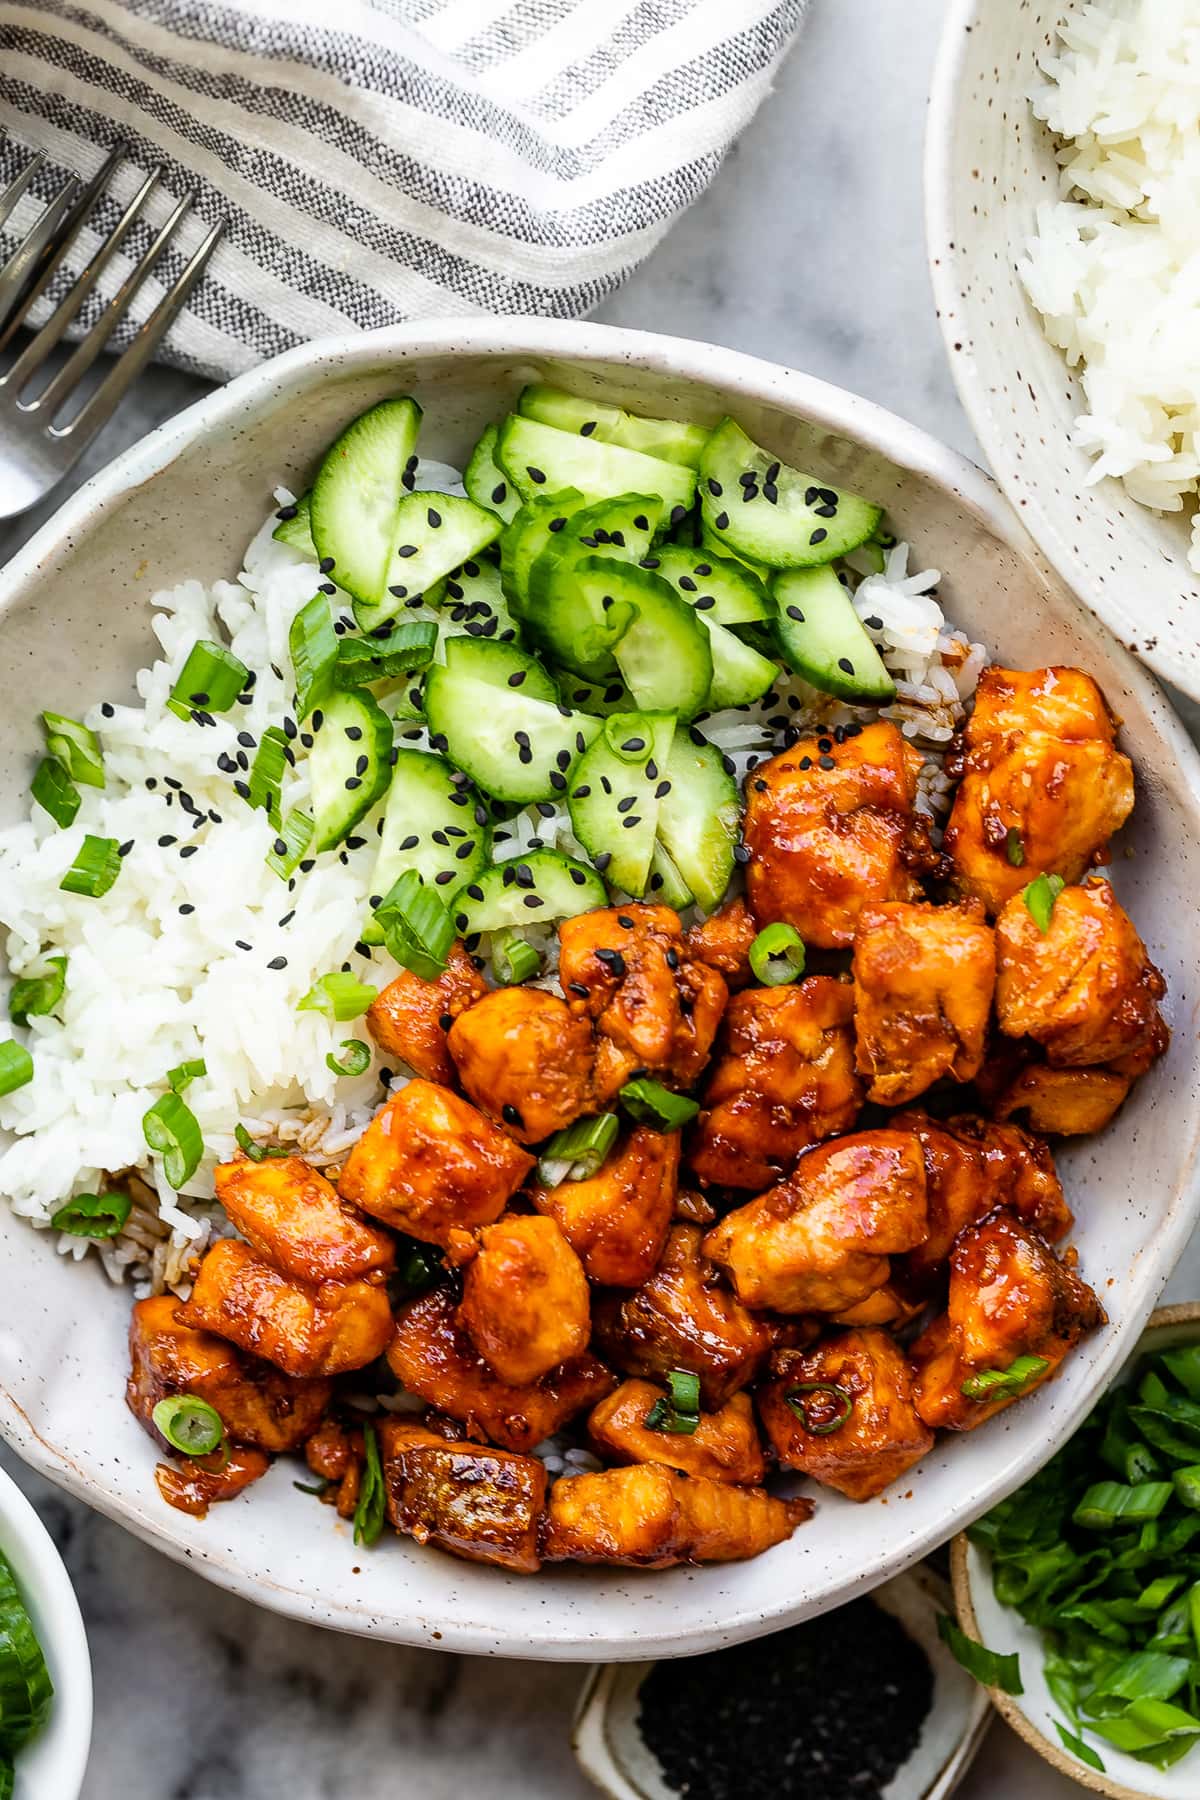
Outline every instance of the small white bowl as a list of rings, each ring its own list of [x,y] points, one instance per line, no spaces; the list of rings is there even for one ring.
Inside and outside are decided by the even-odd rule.
[[[887,1784],[887,1800],[946,1800],[958,1785],[974,1757],[990,1718],[987,1696],[958,1665],[937,1634],[937,1616],[949,1610],[951,1597],[946,1583],[925,1564],[875,1589],[870,1599],[901,1622],[909,1637],[925,1652],[934,1676],[932,1703],[913,1754]],[[571,1740],[580,1768],[610,1800],[677,1800],[677,1793],[664,1782],[659,1763],[643,1739],[638,1724],[640,1690],[656,1663],[598,1665],[589,1675],[579,1700]]]
[[[15,1759],[16,1774],[14,1800],[76,1800],[81,1789],[90,1746],[93,1710],[92,1672],[84,1625],[74,1590],[55,1544],[34,1509],[10,1477],[0,1469],[0,1550],[11,1566],[41,1646],[56,1691],[44,1728]]]
[[[1086,410],[1080,387],[1061,353],[1048,342],[1016,270],[1034,228],[1036,207],[1058,193],[1054,140],[1030,109],[1026,95],[1037,79],[1036,55],[1051,40],[1066,9],[1058,0],[949,0],[928,115],[925,180],[928,255],[939,317],[958,391],[991,466],[1026,527],[1061,575],[1131,650],[1186,693],[1200,699],[1200,581],[1187,563],[1188,521],[1181,515],[1160,515],[1135,503],[1114,478],[1089,487],[1091,459],[1071,442],[1072,423]]]
[[[1064,1715],[1044,1682],[1042,1635],[1015,1611],[997,1601],[992,1589],[989,1558],[963,1533],[956,1537],[951,1548],[951,1569],[955,1607],[962,1630],[999,1654],[1019,1653],[1023,1694],[1015,1697],[995,1689],[986,1690],[994,1706],[1026,1743],[1056,1769],[1083,1787],[1114,1800],[1195,1800],[1200,1790],[1200,1746],[1172,1768],[1157,1770],[1103,1743],[1094,1743],[1106,1767],[1102,1775],[1063,1749],[1053,1723]],[[1112,1385],[1128,1381],[1143,1354],[1200,1338],[1200,1303],[1189,1303],[1156,1310],[1126,1365]]]

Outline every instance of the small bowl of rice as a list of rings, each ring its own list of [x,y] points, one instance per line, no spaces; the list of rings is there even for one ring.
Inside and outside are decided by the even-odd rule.
[[[1065,0],[1061,4],[952,0],[947,15],[929,115],[926,170],[928,248],[939,316],[961,398],[992,467],[1027,528],[1062,576],[1134,653],[1190,697],[1200,698],[1200,8],[1194,0]]]

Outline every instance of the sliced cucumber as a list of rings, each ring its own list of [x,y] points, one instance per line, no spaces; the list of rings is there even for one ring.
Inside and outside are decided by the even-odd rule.
[[[512,643],[495,642],[464,634],[450,639],[444,647],[446,665],[457,675],[522,698],[542,701],[558,707],[559,693],[554,679],[539,661]]]
[[[323,703],[321,720],[308,761],[311,790],[311,811],[315,825],[312,849],[320,852],[338,846],[387,789],[391,776],[392,722],[366,690],[337,692]]]
[[[569,807],[573,830],[613,886],[637,897],[645,893],[649,879],[659,818],[660,789],[663,785],[676,723],[674,714],[640,711],[612,715],[571,773]]]
[[[579,612],[589,619],[622,619],[632,614],[611,651],[639,710],[670,711],[688,719],[701,709],[711,685],[713,669],[708,636],[698,617],[669,584],[653,572],[604,557],[588,557],[578,564],[573,573]]]
[[[782,655],[790,667],[818,687],[843,699],[887,703],[896,696],[895,684],[854,610],[850,595],[830,566],[817,569],[782,572],[774,582],[775,632]]]
[[[523,390],[517,405],[520,414],[561,430],[647,453],[660,459],[695,469],[710,434],[705,428],[686,421],[667,420],[630,413],[608,403],[587,400],[544,384],[532,384]]]
[[[601,683],[591,683],[567,670],[560,670],[555,674],[559,695],[562,703],[598,717],[605,717],[615,712],[636,711],[635,703],[627,688],[619,679]]]
[[[466,636],[519,645],[520,630],[503,593],[499,568],[494,562],[470,560],[461,568],[453,571],[447,580],[439,616],[439,627],[442,641],[454,636]],[[437,660],[444,660],[444,653],[439,653]]]
[[[272,533],[273,539],[284,543],[301,553],[316,560],[317,554],[311,531],[311,492],[300,497],[294,504],[294,510],[286,508],[280,510],[291,515],[280,519]]]
[[[530,572],[524,616],[530,636],[550,659],[589,680],[604,681],[617,674],[611,650],[634,616],[630,602],[617,601],[598,584],[577,579],[577,566],[598,551],[609,561],[634,562],[646,553],[662,510],[658,496],[628,495],[579,509],[550,540],[534,562]]]
[[[739,837],[740,806],[737,784],[720,751],[695,728],[677,732],[665,768],[670,790],[660,798],[658,832],[665,850],[700,907],[708,914],[718,906],[729,884],[735,864],[734,849]]]
[[[693,897],[673,861],[660,842],[655,844],[647,891],[658,901],[678,911],[682,911],[693,903]]]
[[[711,712],[727,707],[751,704],[762,697],[779,675],[778,664],[741,640],[733,631],[713,622],[708,614],[696,613],[708,634],[713,668],[712,681],[702,709]]]
[[[401,612],[409,598],[427,594],[455,568],[481,552],[500,535],[501,523],[497,516],[464,497],[423,491],[404,495],[397,510],[393,551],[386,574],[385,591],[372,604],[355,599],[355,616],[362,630],[374,630]]]
[[[754,578],[763,589],[767,589],[774,572],[770,565],[736,553],[729,545],[723,544],[708,527],[701,508],[701,526],[699,536],[699,548],[705,554],[706,560],[718,558],[731,562]]]
[[[729,625],[766,620],[773,616],[766,587],[745,565],[725,556],[705,556],[703,552],[680,545],[661,545],[643,560],[643,566],[651,569],[673,585],[684,599],[713,622]]]
[[[695,472],[643,453],[572,434],[518,415],[511,415],[500,428],[497,453],[502,466],[526,500],[546,492],[575,485],[590,502],[630,493],[657,494],[669,518],[691,506],[695,491]]]
[[[502,585],[515,613],[523,612],[527,598],[530,572],[538,556],[565,527],[567,521],[584,503],[582,494],[574,487],[525,503],[500,538],[500,560]]]
[[[700,463],[700,487],[705,523],[718,542],[743,555],[780,569],[823,565],[872,537],[883,510],[858,496],[832,488],[815,477],[785,465],[771,453],[760,448],[728,417],[712,434]]]
[[[491,852],[491,824],[478,822],[475,799],[443,756],[404,747],[397,752],[372,883],[372,896],[382,899],[405,871],[415,868],[426,883],[444,898],[488,865]],[[361,934],[366,943],[382,942],[382,933],[372,920]]]
[[[662,503],[657,495],[627,494],[580,508],[569,517],[565,526],[552,535],[530,570],[527,586],[528,605],[532,612],[549,599],[557,578],[588,556],[597,553],[614,560],[637,562],[647,555],[662,514]]]
[[[401,481],[415,452],[422,412],[411,397],[383,401],[355,420],[325,453],[311,493],[311,531],[317,554],[355,602],[369,608],[380,604],[395,546],[397,520],[404,489]]]
[[[520,497],[495,459],[499,428],[492,423],[486,428],[474,448],[465,470],[463,479],[467,494],[477,505],[492,511],[507,524],[515,516],[521,505]]]
[[[608,905],[608,896],[604,884],[594,870],[581,862],[555,851],[542,848],[492,865],[458,888],[450,904],[456,927],[464,935],[543,924]]]
[[[432,740],[489,795],[503,802],[522,804],[564,796],[572,763],[602,727],[597,719],[528,695],[522,687],[510,687],[506,677],[481,679],[478,664],[468,674],[465,664],[450,662],[432,669],[426,680],[425,707]],[[466,645],[476,652],[507,651],[512,647],[466,638],[454,638],[446,646],[448,659]]]

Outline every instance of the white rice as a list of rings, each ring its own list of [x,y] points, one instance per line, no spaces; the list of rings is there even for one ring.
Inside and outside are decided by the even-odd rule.
[[[137,704],[97,704],[85,716],[103,749],[107,786],[87,789],[75,824],[59,830],[42,810],[0,834],[0,917],[10,973],[38,973],[52,954],[68,956],[66,991],[57,1016],[31,1019],[26,1037],[34,1060],[34,1080],[0,1101],[0,1127],[14,1139],[0,1154],[0,1189],[17,1213],[43,1229],[69,1196],[98,1189],[109,1175],[133,1171],[134,1209],[122,1234],[99,1249],[114,1280],[132,1274],[138,1292],[186,1287],[191,1266],[213,1233],[229,1229],[213,1199],[213,1165],[234,1153],[236,1125],[296,1148],[317,1164],[340,1160],[386,1096],[377,1056],[358,1079],[335,1076],[326,1058],[362,1026],[334,1023],[296,1006],[320,975],[343,968],[379,986],[395,971],[385,952],[356,947],[370,897],[381,808],[356,828],[355,848],[322,855],[290,882],[281,882],[264,861],[275,835],[265,815],[241,801],[217,759],[254,754],[238,737],[285,725],[292,699],[287,645],[291,618],[313,595],[313,563],[272,537],[273,516],[250,544],[238,582],[188,583],[154,597],[151,622],[161,655],[136,675]],[[935,755],[958,725],[986,655],[948,628],[935,598],[936,571],[907,575],[908,547],[898,544],[856,590],[855,605],[898,683],[898,701],[886,711],[930,756],[918,804],[935,815],[944,809],[947,787]],[[783,675],[764,701],[701,721],[741,775],[779,747],[783,733],[869,717]],[[188,651],[199,638],[224,639],[257,677],[249,697],[206,727],[177,719],[165,705]],[[142,1116],[165,1089],[167,1070],[197,1057],[208,1069],[185,1093],[205,1139],[205,1159],[178,1196],[143,1140]],[[86,832],[130,845],[114,887],[101,900],[69,895],[59,885]],[[565,807],[545,805],[522,812],[495,832],[497,856],[514,855],[542,843],[581,856]],[[283,811],[307,803],[303,754],[284,775]],[[553,981],[555,931],[531,930]],[[425,466],[418,485],[449,485],[453,471]],[[59,1233],[59,1249],[81,1258],[91,1241]],[[405,725],[402,737],[424,744],[424,727]]]
[[[1062,139],[1060,197],[1042,204],[1021,273],[1049,338],[1079,370],[1088,410],[1075,424],[1075,441],[1095,458],[1091,479],[1120,476],[1133,499],[1163,512],[1194,509],[1200,472],[1200,0],[1096,0],[1072,6],[1055,42],[1039,58],[1044,81],[1030,96],[1034,112]],[[1200,513],[1194,517],[1190,564],[1200,573]]]

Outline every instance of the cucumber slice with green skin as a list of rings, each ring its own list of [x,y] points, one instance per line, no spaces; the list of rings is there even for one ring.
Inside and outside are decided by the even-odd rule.
[[[466,498],[427,491],[405,494],[397,512],[393,552],[386,574],[385,590],[377,601],[367,604],[356,598],[354,608],[357,621],[362,631],[374,630],[400,613],[410,599],[427,594],[434,586],[465,561],[475,557],[499,536],[502,526],[497,516]]]
[[[593,683],[566,670],[558,670],[555,677],[561,703],[598,717],[606,717],[615,712],[627,712],[636,710],[635,702],[624,684],[618,679],[602,683]]]
[[[520,497],[494,457],[500,428],[492,423],[486,428],[474,448],[464,473],[463,479],[467,494],[475,504],[492,511],[507,524],[513,519],[521,504]]]
[[[294,511],[283,507],[282,512],[290,512],[290,516],[281,518],[272,533],[273,539],[284,543],[315,560],[317,553],[311,530],[311,492],[300,497],[294,504]]]
[[[678,911],[682,911],[693,903],[693,897],[672,860],[659,841],[654,848],[647,891],[658,901]]]
[[[556,851],[541,848],[494,864],[473,876],[455,892],[450,907],[456,928],[464,935],[545,924],[608,905],[608,896],[603,882],[589,866]]]
[[[526,500],[544,492],[576,486],[589,502],[631,493],[656,494],[661,500],[669,523],[689,510],[695,493],[696,472],[636,451],[575,435],[515,414],[508,417],[500,428],[497,452],[501,464]]]
[[[611,715],[572,773],[568,802],[573,830],[612,886],[638,897],[645,894],[650,876],[659,816],[660,795],[676,724],[674,714],[640,711]]]
[[[611,650],[633,617],[627,603],[621,603],[575,575],[579,564],[596,553],[612,561],[635,562],[647,552],[662,509],[658,496],[628,495],[579,509],[553,537],[535,561],[530,572],[524,617],[530,635],[550,659],[590,680],[603,681],[617,673]]]
[[[569,488],[524,504],[500,538],[500,559],[502,586],[514,612],[519,616],[523,613],[527,599],[530,573],[536,559],[564,528],[568,519],[584,505],[584,499],[578,489]]]
[[[439,621],[443,637],[462,635],[492,640],[501,643],[518,644],[520,632],[503,592],[499,567],[493,562],[471,560],[447,578]]]
[[[397,538],[397,520],[404,491],[402,479],[415,453],[422,412],[415,399],[402,398],[381,402],[350,424],[325,454],[312,489],[310,508],[311,533],[318,556],[355,602],[369,608],[381,603]]]
[[[815,477],[787,466],[754,443],[729,417],[712,434],[700,463],[700,489],[705,525],[717,542],[740,554],[776,568],[801,568],[822,565],[858,546],[874,534],[883,510],[858,496],[828,486]]]
[[[387,789],[391,778],[392,722],[366,690],[337,692],[323,703],[321,724],[308,759],[311,791],[310,809],[315,825],[312,848],[316,852],[332,849],[342,842]]]
[[[776,607],[775,634],[782,654],[789,667],[822,690],[847,700],[886,704],[895,698],[896,686],[853,608],[851,597],[831,567],[780,573],[773,586]]]
[[[647,556],[662,514],[662,504],[657,495],[628,494],[580,508],[569,517],[565,525],[550,536],[548,543],[531,566],[526,592],[528,610],[535,616],[539,607],[550,600],[557,580],[587,556],[598,554],[617,561],[639,562]]]
[[[397,752],[372,883],[372,898],[383,898],[406,870],[416,869],[423,881],[444,899],[465,881],[473,880],[491,859],[491,826],[477,823],[475,800],[448,761],[438,754],[404,747]],[[363,942],[381,943],[382,932],[372,919],[363,930]]]
[[[715,910],[726,893],[735,865],[734,848],[738,841],[741,810],[737,784],[720,751],[694,727],[677,733],[666,762],[665,774],[670,786],[659,802],[658,834],[666,851],[699,906],[707,914]]]
[[[518,413],[558,429],[646,453],[663,460],[696,469],[709,434],[705,428],[686,421],[667,420],[635,414],[603,402],[590,401],[543,384],[532,384],[523,390],[518,402]]]
[[[671,711],[687,719],[702,708],[712,682],[713,665],[708,636],[695,611],[660,576],[639,566],[622,564],[604,557],[590,557],[577,564],[572,576],[579,596],[578,609],[589,617],[617,619],[628,609],[634,613],[612,650],[622,676],[640,711]]]
[[[557,707],[559,703],[559,693],[554,679],[538,660],[513,643],[500,643],[464,634],[447,640],[445,647],[445,665],[457,675],[523,698],[542,701]]]
[[[511,688],[503,676],[498,686],[494,679],[479,679],[478,666],[470,673],[449,664],[432,668],[425,684],[425,710],[434,748],[442,750],[490,796],[499,801],[519,804],[564,798],[572,764],[602,727],[600,720],[527,695],[522,688]],[[462,637],[448,642],[448,655],[467,645],[475,651],[507,651],[510,647]]]
[[[709,614],[699,613],[697,616],[708,633],[714,675],[702,710],[712,712],[728,707],[751,704],[762,697],[779,675],[779,665],[736,636],[733,631],[713,622]]]
[[[663,544],[642,560],[642,566],[650,569],[677,589],[682,598],[713,622],[729,625],[768,620],[773,616],[769,596],[764,584],[743,565],[725,556],[705,556],[702,552],[679,545]]]
[[[774,572],[770,565],[736,553],[727,545],[722,543],[703,521],[703,509],[699,537],[699,547],[707,560],[718,558],[731,562],[754,578],[763,590],[768,590]]]

